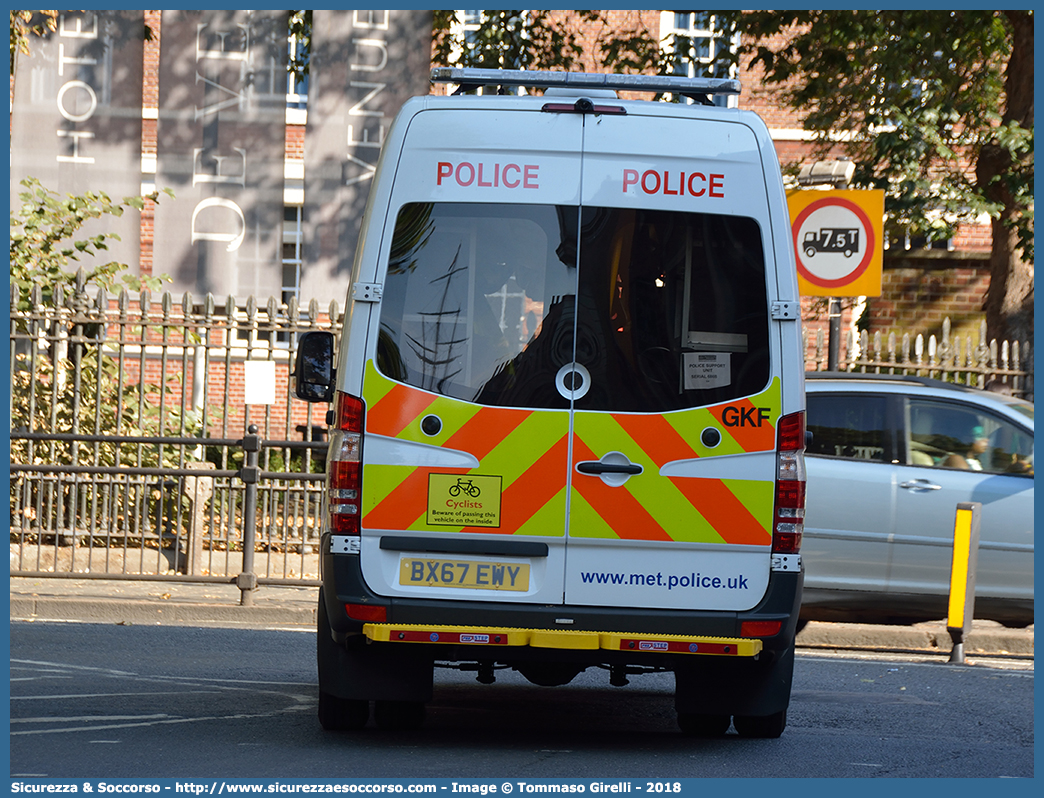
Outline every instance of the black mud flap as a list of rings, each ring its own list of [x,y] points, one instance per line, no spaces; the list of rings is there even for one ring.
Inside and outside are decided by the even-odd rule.
[[[709,715],[767,716],[786,710],[789,704],[792,683],[794,659],[794,645],[782,652],[755,660],[720,657],[692,658],[692,662],[681,663],[675,670],[676,681],[675,706],[678,713],[695,713]]]
[[[323,597],[320,590],[317,630],[317,659],[320,691],[343,699],[426,702],[432,699],[434,663],[429,656],[421,656],[400,646],[368,643],[362,636],[350,637],[345,644],[339,644],[333,638]]]

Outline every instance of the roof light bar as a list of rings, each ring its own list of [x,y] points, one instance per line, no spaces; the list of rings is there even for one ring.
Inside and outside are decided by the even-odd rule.
[[[687,94],[740,94],[741,84],[739,80],[731,79],[644,75],[589,73],[527,70],[499,70],[495,69],[438,67],[432,69],[430,78],[432,83],[451,83],[478,87],[490,85],[534,87],[538,88],[561,87],[654,92],[671,92]]]

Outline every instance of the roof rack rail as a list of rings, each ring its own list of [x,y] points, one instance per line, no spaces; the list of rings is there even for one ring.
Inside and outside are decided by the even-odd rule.
[[[916,384],[930,387],[951,389],[961,391],[968,391],[983,390],[974,386],[946,381],[914,374],[886,374],[867,372],[828,371],[806,371],[805,376],[806,380],[833,379],[871,381],[883,381]]]
[[[454,83],[469,89],[490,85],[541,88],[562,87],[654,92],[672,92],[687,95],[740,94],[741,84],[739,80],[731,79],[644,75],[525,70],[501,70],[495,69],[438,67],[431,70],[431,83]]]

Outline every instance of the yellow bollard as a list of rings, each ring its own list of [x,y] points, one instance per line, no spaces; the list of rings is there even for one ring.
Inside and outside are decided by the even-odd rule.
[[[964,664],[964,635],[970,631],[972,626],[981,512],[982,505],[978,501],[957,503],[952,554],[947,629],[953,642],[949,662]]]

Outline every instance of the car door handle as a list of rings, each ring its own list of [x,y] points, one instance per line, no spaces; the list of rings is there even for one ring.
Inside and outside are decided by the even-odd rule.
[[[606,474],[621,474],[636,475],[642,473],[643,469],[641,465],[629,463],[622,464],[614,463],[607,463],[600,461],[583,461],[576,464],[577,470],[585,474],[595,475]]]
[[[933,483],[926,479],[917,479],[899,483],[899,486],[906,489],[919,490],[940,490],[941,486]]]

